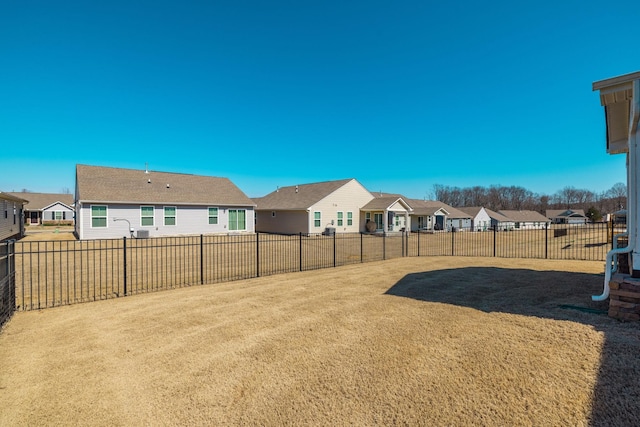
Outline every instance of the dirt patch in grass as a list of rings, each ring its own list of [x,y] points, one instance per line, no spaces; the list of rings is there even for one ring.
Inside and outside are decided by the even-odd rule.
[[[602,314],[607,303],[591,303],[590,295],[601,292],[602,262],[435,257],[400,259],[188,288],[39,311],[17,313],[0,334],[0,396],[5,403],[0,414],[0,425],[76,424],[101,425],[167,424],[216,425],[631,425],[637,420],[640,370],[638,323],[620,323]]]

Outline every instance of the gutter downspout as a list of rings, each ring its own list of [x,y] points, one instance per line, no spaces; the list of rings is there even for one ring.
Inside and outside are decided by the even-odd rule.
[[[592,296],[592,301],[604,301],[609,297],[610,289],[609,284],[612,275],[617,269],[617,261],[612,268],[613,259],[614,255],[620,254],[629,253],[635,250],[637,235],[636,225],[638,211],[637,200],[638,170],[637,172],[638,162],[637,148],[638,138],[638,125],[640,118],[640,80],[634,80],[633,85],[628,146],[629,152],[627,200],[627,225],[628,245],[624,248],[615,248],[608,252],[606,257],[604,285],[602,294],[597,296]],[[629,268],[633,269],[632,264]]]

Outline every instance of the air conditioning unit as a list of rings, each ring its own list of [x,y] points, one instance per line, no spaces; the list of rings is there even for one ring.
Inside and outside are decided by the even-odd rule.
[[[139,238],[149,238],[149,230],[138,230],[136,234],[136,237]]]

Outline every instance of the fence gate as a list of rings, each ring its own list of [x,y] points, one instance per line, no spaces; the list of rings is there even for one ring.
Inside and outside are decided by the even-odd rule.
[[[9,320],[15,310],[15,241],[7,241],[5,242],[0,242],[0,327]]]

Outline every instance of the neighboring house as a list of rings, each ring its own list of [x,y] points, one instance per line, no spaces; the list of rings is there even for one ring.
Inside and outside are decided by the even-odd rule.
[[[407,201],[413,209],[411,213],[411,231],[444,231],[447,227],[449,211],[452,208],[444,203],[433,200],[426,200],[410,199]]]
[[[584,225],[588,222],[588,218],[587,218],[583,209],[578,209],[574,210],[569,209],[565,210],[546,210],[546,217],[554,224]]]
[[[76,233],[80,239],[91,239],[127,237],[148,237],[221,233],[254,233],[254,203],[236,186],[227,178],[163,172],[82,165],[76,165],[75,207],[76,211]]]
[[[27,203],[27,201],[21,198],[14,196],[9,193],[0,192],[0,241],[11,239],[16,239],[24,237],[23,205]]]
[[[424,231],[443,231],[446,227],[449,211],[445,208],[443,203],[436,201],[429,201],[414,199],[409,199],[408,202],[412,207],[411,218],[411,232]]]
[[[74,221],[73,195],[69,194],[45,193],[23,192],[14,192],[10,194],[28,201],[24,209],[24,220],[27,225],[53,224],[58,225],[73,225]]]
[[[550,222],[550,220],[538,212],[529,210],[500,210],[499,213],[513,221],[515,230],[522,229],[538,229],[545,228]]]
[[[408,202],[413,209],[412,216],[412,231],[437,231],[468,230],[471,226],[471,216],[440,201],[409,199]]]
[[[361,208],[361,210],[364,214],[364,218],[366,231],[385,232],[402,232],[411,229],[411,223],[410,214],[413,209],[401,195],[397,194],[379,193],[371,193],[375,198]],[[375,231],[372,226],[367,226],[368,223],[375,223]]]
[[[491,229],[499,231],[510,231],[514,229],[515,225],[514,221],[507,217],[497,212],[491,210],[485,207],[485,210],[490,218]]]
[[[486,231],[490,229],[491,225],[491,218],[487,211],[484,207],[465,207],[461,208],[457,208],[461,211],[471,216],[471,231]]]
[[[457,208],[449,207],[451,206],[446,205],[449,212],[447,219],[446,226],[446,231],[459,231],[470,230],[472,226],[472,216],[464,212]]]
[[[331,233],[335,231],[339,233],[365,231],[364,215],[360,209],[375,198],[356,179],[345,179],[340,180],[282,187],[263,197],[254,199],[256,205],[256,231],[261,232],[288,234],[298,234]]]

